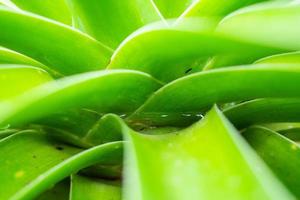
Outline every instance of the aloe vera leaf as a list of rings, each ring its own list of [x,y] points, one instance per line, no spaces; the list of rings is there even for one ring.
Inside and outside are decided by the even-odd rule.
[[[184,76],[190,69],[195,67],[198,71],[202,70],[207,58],[210,56],[226,52],[237,52],[252,51],[264,54],[279,51],[272,48],[264,47],[258,45],[254,46],[249,44],[236,42],[235,40],[222,37],[221,35],[217,36],[213,33],[215,26],[215,21],[199,18],[193,18],[184,20],[173,26],[167,26],[161,23],[156,23],[142,28],[134,33],[125,40],[114,53],[108,69],[122,68],[129,69],[133,69],[146,72],[158,79],[166,82]]]
[[[121,160],[122,156],[121,146],[122,142],[111,143],[96,147],[83,151],[79,149],[56,142],[40,134],[31,132],[24,132],[10,137],[0,142],[1,154],[1,163],[5,163],[1,167],[1,188],[5,189],[6,193],[1,193],[1,199],[33,199],[53,185],[69,175],[83,168],[99,163],[114,163]],[[18,159],[12,160],[10,159],[16,155],[18,155]]]
[[[279,122],[299,122],[300,118],[300,114],[299,110],[300,106],[300,99],[291,99],[285,98],[287,99],[259,99],[245,102],[228,108],[224,110],[224,113],[236,127],[240,128],[244,128],[251,125],[257,124],[261,124]]]
[[[296,122],[283,122],[279,123],[270,123],[260,125],[262,126],[276,132],[280,132],[286,130],[297,128],[300,128],[300,123]]]
[[[65,180],[55,185],[54,187],[49,190],[48,190],[42,194],[38,197],[35,199],[40,200],[65,200],[69,199],[70,183],[70,181],[69,180]]]
[[[296,143],[271,130],[261,127],[253,127],[246,130],[243,134],[246,139],[249,143],[255,150],[258,154],[269,166],[286,187],[298,198],[300,197],[299,184],[300,173],[298,169],[300,162],[300,146]]]
[[[83,139],[85,142],[93,144],[103,144],[109,142],[122,140],[122,135],[120,131],[120,124],[119,120],[115,115],[111,114],[106,114],[108,115],[105,115],[91,128]]]
[[[225,103],[237,101],[243,101],[257,98],[272,97],[299,97],[298,86],[300,79],[300,68],[296,65],[269,65],[254,65],[250,67],[235,67],[210,70],[193,74],[176,80],[164,86],[157,91],[131,116],[127,120],[139,123],[144,122],[145,124],[162,125],[173,125],[177,126],[189,124],[200,118],[203,113],[211,106],[215,103]]]
[[[98,179],[76,175],[72,175],[71,182],[71,189],[70,200],[83,200],[81,199],[90,200],[99,200],[97,199],[106,200],[121,200],[121,191],[120,182],[116,181],[110,181]]]
[[[86,150],[62,162],[41,175],[44,178],[36,179],[29,184],[24,187],[13,196],[12,199],[32,199],[42,192],[50,186],[60,181],[65,178],[71,174],[75,173],[81,169],[100,163],[108,163],[112,162],[114,163],[122,160],[122,142],[115,142],[113,143],[109,143]]]
[[[44,117],[73,108],[89,108],[100,113],[118,113],[122,114],[132,112],[144,102],[148,97],[151,94],[162,85],[146,73],[128,70],[112,70],[110,71],[101,71],[84,73],[67,77],[59,80],[53,81],[35,88],[23,95],[17,97],[9,102],[7,102],[0,104],[1,115],[0,120],[0,124],[10,124],[11,127],[24,124],[38,120]]]
[[[42,0],[44,1],[38,0],[11,0],[11,2],[12,2],[21,9],[24,10],[52,19],[61,22],[65,24],[71,25],[72,23],[72,18],[69,10],[64,0]]]
[[[300,3],[296,1],[292,1],[289,3],[285,3],[273,6],[265,5],[267,6],[259,6],[242,10],[232,14],[225,18],[219,25],[217,29],[217,33],[224,35],[228,37],[237,39],[237,40],[250,42],[254,44],[268,45],[276,47],[284,48],[288,50],[300,50],[300,43],[297,39],[300,33],[300,28],[299,24],[300,18],[300,13],[298,12],[300,7]]]
[[[206,17],[208,16],[213,17],[217,17],[221,18],[234,11],[242,7],[260,2],[265,1],[267,0],[219,0],[215,1],[209,0],[194,0],[194,1],[182,14],[179,18],[178,20],[185,17],[196,17],[194,16],[201,17]]]
[[[175,18],[180,16],[192,3],[198,0],[153,0],[155,4],[158,8],[162,14],[165,18]]]
[[[261,59],[255,62],[255,63],[259,64],[276,63],[296,63],[294,64],[300,63],[300,52],[294,52],[290,53],[286,53],[282,54],[274,55],[267,57]]]
[[[115,0],[109,1],[87,0],[67,0],[68,3],[73,14],[75,26],[85,32],[97,39],[99,41],[114,49],[130,34],[139,28],[151,22],[156,21],[163,20],[159,12],[155,7],[152,0],[125,0],[119,1]]]
[[[41,134],[37,133],[33,131],[24,131],[0,141],[0,152],[1,168],[0,172],[1,176],[1,182],[0,184],[3,191],[6,191],[0,193],[0,199],[8,199],[23,188],[30,182],[37,178],[42,173],[60,163],[64,160],[77,153],[80,152],[80,149],[74,148],[54,141],[48,138]],[[18,159],[12,159],[17,155]]]
[[[0,94],[0,101],[6,100],[15,96],[19,95],[32,88],[50,81],[53,80],[49,74],[45,71],[39,68],[29,66],[21,65],[10,65],[0,64],[0,89],[1,93]]]
[[[65,75],[105,68],[108,63],[112,53],[110,49],[88,36],[62,24],[42,18],[36,15],[20,12],[6,8],[0,6],[0,24],[1,28],[0,41],[0,45],[21,53],[34,59],[42,63],[53,70]]]
[[[44,68],[45,66],[38,62],[34,60],[33,59],[23,55],[19,53],[6,48],[0,47],[0,64],[22,64],[27,65]]]
[[[206,116],[203,120],[186,129],[173,134],[154,136],[130,132],[126,134],[127,143],[125,143],[125,168],[124,199],[146,200],[151,199],[161,200],[170,199],[174,200],[191,199],[205,199],[209,200],[220,199],[294,199],[280,182],[276,178],[265,164],[255,153],[218,109],[215,106]]]

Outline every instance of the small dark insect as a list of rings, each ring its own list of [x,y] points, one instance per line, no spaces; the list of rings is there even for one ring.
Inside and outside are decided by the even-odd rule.
[[[60,146],[56,146],[56,149],[62,151],[64,148]]]
[[[190,68],[186,70],[185,73],[185,74],[189,73],[192,69],[193,68]]]

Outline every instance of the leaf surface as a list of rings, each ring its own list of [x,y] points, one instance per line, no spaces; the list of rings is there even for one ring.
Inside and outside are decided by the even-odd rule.
[[[152,0],[121,0],[123,1],[115,0],[106,1],[92,0],[67,0],[68,3],[73,14],[75,26],[81,30],[89,34],[101,42],[114,49],[130,34],[139,28],[151,22],[163,20],[163,19],[159,12],[156,8]]]
[[[99,200],[97,199],[106,200],[121,200],[121,190],[120,183],[117,181],[111,181],[103,180],[87,177],[76,175],[72,175],[71,181],[72,181],[70,200],[83,200],[81,199],[90,200]]]
[[[127,141],[125,151],[125,172],[124,199],[147,200],[161,200],[170,199],[174,200],[191,199],[189,200],[204,199],[210,200],[217,199],[294,199],[274,176],[266,165],[258,157],[240,135],[226,119],[216,107],[206,115],[204,119],[188,128],[181,131],[165,135],[145,135],[133,132],[128,132],[126,136]]]
[[[21,53],[34,59],[42,63],[48,67],[64,75],[68,75],[76,73],[100,69],[105,68],[108,63],[112,53],[110,49],[90,37],[62,24],[51,21],[29,13],[25,13],[14,10],[8,8],[0,7],[0,25],[1,29],[0,40],[0,45]]]
[[[246,130],[243,134],[249,143],[255,150],[258,154],[270,167],[278,177],[293,194],[299,199],[300,194],[299,189],[299,180],[300,174],[298,168],[300,164],[300,148],[298,144],[286,138],[275,132],[265,128],[261,127],[253,127]]]

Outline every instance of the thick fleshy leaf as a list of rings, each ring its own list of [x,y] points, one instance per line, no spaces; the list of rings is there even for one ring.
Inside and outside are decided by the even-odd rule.
[[[37,178],[41,174],[53,167],[64,160],[77,153],[80,152],[80,149],[75,148],[64,145],[54,141],[38,133],[31,131],[27,131],[25,132],[16,134],[5,139],[0,141],[0,149],[1,171],[0,169],[1,177],[1,188],[6,192],[1,192],[0,195],[1,199],[8,199],[11,197],[23,188],[30,182]],[[17,155],[17,159],[11,159],[16,157]]]
[[[104,0],[67,0],[73,13],[75,25],[78,28],[89,34],[101,42],[112,48],[116,48],[127,36],[139,28],[151,22],[156,21],[163,20],[159,12],[156,8],[152,0]]]
[[[261,59],[255,62],[258,64],[275,63],[296,63],[294,64],[300,63],[300,52],[291,52],[293,53],[288,53],[284,54],[274,55],[264,58]]]
[[[45,68],[45,66],[38,62],[30,58],[19,53],[6,48],[0,47],[0,64],[22,64],[39,67],[41,68]]]
[[[165,18],[173,18],[178,17],[194,2],[198,0],[153,0],[156,5]]]
[[[94,144],[103,144],[109,142],[122,140],[122,136],[120,132],[121,126],[120,128],[120,123],[119,118],[116,118],[116,116],[112,114],[107,114],[102,117],[89,131],[83,139],[84,142]]]
[[[12,136],[0,142],[1,163],[3,163],[0,168],[1,178],[1,188],[5,191],[0,194],[1,199],[6,199],[10,198],[15,200],[20,199],[32,199],[40,194],[56,183],[62,180],[69,175],[78,171],[79,170],[98,163],[114,163],[122,159],[122,142],[111,143],[96,147],[83,151],[80,149],[65,145],[52,140],[44,135],[30,131],[28,132],[20,133]],[[10,159],[18,155],[18,159]]]
[[[0,102],[21,94],[28,90],[32,88],[50,81],[53,80],[49,74],[45,71],[39,68],[21,65],[8,65],[0,64]]]
[[[0,40],[0,45],[16,51],[28,56],[40,62],[58,72],[65,75],[105,68],[108,63],[112,52],[105,46],[84,34],[62,24],[42,18],[37,15],[12,10],[4,7],[0,7],[0,25],[1,29]]]
[[[191,199],[205,199],[209,200],[218,199],[279,199],[294,199],[287,191],[285,187],[280,183],[265,164],[258,157],[250,147],[217,108],[213,108],[203,120],[186,129],[172,134],[156,136],[144,135],[138,133],[132,132],[127,133],[126,137],[128,141],[125,150],[125,195],[124,199],[147,200],[163,200],[170,199],[174,200]]]
[[[70,200],[100,200],[98,199],[105,200],[121,200],[121,191],[120,182],[116,181],[110,181],[97,179],[89,177],[87,177],[76,175],[72,175],[71,182],[71,189]]]
[[[214,55],[226,52],[228,53],[233,52],[237,53],[253,51],[265,55],[265,53],[270,54],[270,52],[277,52],[277,50],[257,45],[250,45],[246,43],[241,43],[234,40],[225,38],[221,35],[214,35],[215,21],[201,18],[190,18],[171,26],[167,26],[161,23],[152,24],[141,29],[134,33],[126,39],[114,53],[110,64],[107,68],[111,69],[118,68],[133,69],[146,72],[158,79],[167,82],[183,76],[189,73],[200,71],[204,67],[208,57]]]
[[[139,122],[143,122],[147,124],[162,125],[185,125],[196,120],[211,106],[215,103],[227,103],[237,101],[243,101],[257,98],[270,97],[300,97],[298,85],[300,81],[300,69],[298,65],[274,65],[258,65],[239,67],[235,67],[220,69],[210,70],[193,74],[176,80],[164,86],[154,93],[128,120]]]
[[[101,113],[107,113],[109,112],[122,114],[132,112],[137,108],[156,90],[162,85],[147,74],[141,72],[126,70],[112,70],[110,71],[103,71],[83,73],[78,75],[75,75],[45,84],[30,91],[26,92],[26,94],[19,96],[9,102],[7,102],[0,104],[1,115],[0,120],[0,124],[9,124],[12,126],[25,124],[42,118],[58,112],[62,112],[72,108],[88,108],[93,109]]]
[[[64,0],[15,0],[11,0],[14,4],[18,6],[20,9],[35,13],[42,16],[70,25],[72,24],[72,18],[69,10]]]
[[[195,0],[180,17],[179,19],[186,17],[193,17],[197,16],[197,17],[201,16],[208,17],[206,16],[221,18],[234,11],[242,7],[253,4],[258,3],[256,2],[267,1],[265,0]]]
[[[286,1],[290,3],[287,3],[284,0],[283,3],[275,4],[267,4],[260,6],[247,8],[241,11],[237,11],[237,12],[225,18],[219,25],[217,29],[218,33],[237,39],[241,41],[246,41],[257,44],[265,45],[269,45],[275,47],[279,47],[288,49],[293,50],[300,50],[300,43],[298,39],[300,32],[300,15],[299,11],[300,7],[300,3],[296,1]]]
[[[230,107],[224,110],[225,114],[236,127],[240,128],[244,128],[251,125],[257,124],[261,124],[277,122],[300,122],[300,99],[286,99],[261,99],[249,101]]]
[[[299,184],[300,174],[298,169],[300,164],[300,146],[296,143],[286,138],[275,132],[265,128],[259,127],[254,127],[246,130],[243,134],[246,139],[249,143],[256,151],[266,163],[267,163],[277,176],[294,195],[298,198],[300,198]]]

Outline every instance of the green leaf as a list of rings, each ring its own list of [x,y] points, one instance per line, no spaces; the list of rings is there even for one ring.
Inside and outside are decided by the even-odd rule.
[[[45,71],[39,68],[27,66],[19,65],[8,65],[0,64],[0,75],[1,73],[0,80],[0,102],[21,94],[30,89],[39,85],[43,84],[52,80],[51,76]]]
[[[156,5],[165,18],[173,18],[178,17],[192,4],[198,0],[153,0]]]
[[[54,20],[70,25],[72,24],[72,18],[69,10],[64,0],[15,0],[11,0],[14,4],[18,6],[20,9],[28,11]]]
[[[2,165],[0,166],[1,186],[5,192],[0,194],[1,199],[5,199],[9,198],[14,200],[21,199],[32,199],[40,194],[56,183],[62,180],[69,175],[78,171],[79,170],[98,163],[106,163],[108,164],[118,162],[122,159],[122,142],[109,143],[83,151],[79,149],[56,142],[43,135],[29,131],[29,132],[20,133],[7,138],[0,142],[0,157]],[[17,156],[19,159],[10,159]]]
[[[0,40],[0,45],[10,49],[14,50],[32,58],[42,63],[53,70],[65,75],[105,68],[109,61],[112,51],[105,46],[86,35],[62,24],[51,21],[32,14],[20,12],[3,7],[0,7],[0,25],[1,29]]]
[[[198,122],[190,127],[181,131],[166,135],[144,135],[133,132],[126,133],[126,138],[128,142],[125,146],[125,180],[124,199],[147,200],[164,200],[168,199],[177,200],[187,199],[191,200],[195,199],[205,199],[209,200],[218,199],[270,199],[275,200],[290,199],[294,199],[280,182],[276,178],[265,164],[258,157],[250,147],[216,107],[206,115],[202,121]]]
[[[185,17],[193,17],[197,16],[197,17],[201,16],[205,17],[209,16],[221,18],[234,11],[240,8],[248,5],[258,3],[256,2],[267,1],[265,0],[194,0],[192,4],[185,11],[179,18],[178,20]]]
[[[97,199],[106,200],[121,200],[121,190],[120,183],[116,181],[113,181],[101,180],[93,178],[75,175],[72,175],[71,182],[71,191],[70,200],[99,200]]]
[[[235,67],[211,70],[197,73],[178,79],[164,86],[154,93],[128,120],[134,122],[157,125],[173,125],[177,126],[189,124],[200,118],[202,113],[208,110],[214,103],[226,103],[238,101],[243,101],[256,98],[271,97],[299,97],[298,84],[300,81],[300,67],[295,65],[266,64],[268,65],[259,65]]]
[[[40,200],[65,200],[69,199],[70,182],[69,180],[65,180],[55,185],[54,187],[42,194],[38,197],[35,199]]]
[[[214,55],[226,52],[228,53],[233,52],[237,53],[253,51],[264,55],[271,52],[278,52],[273,48],[267,48],[257,45],[250,45],[246,43],[242,43],[238,42],[233,39],[228,39],[220,35],[215,35],[214,32],[216,21],[208,19],[196,18],[190,18],[171,26],[167,26],[162,23],[156,23],[142,28],[134,33],[125,40],[114,53],[108,69],[122,68],[129,69],[133,69],[146,72],[158,79],[167,82],[183,76],[191,71],[194,72],[201,71],[203,67],[204,67],[208,57]]]
[[[0,171],[1,181],[0,185],[4,192],[0,192],[0,199],[8,199],[24,188],[30,182],[38,178],[38,176],[76,153],[80,152],[80,149],[75,148],[61,144],[50,139],[41,134],[31,131],[24,131],[0,141],[0,158],[1,162]]]
[[[254,127],[246,130],[243,134],[249,143],[256,151],[261,157],[270,167],[278,177],[293,194],[298,198],[300,198],[299,183],[300,173],[298,169],[300,164],[300,148],[298,144],[286,138],[275,132],[265,128],[261,127]]]
[[[291,99],[285,98],[287,99],[259,99],[245,102],[228,108],[224,110],[224,113],[236,127],[240,128],[244,128],[251,125],[257,124],[261,124],[277,122],[299,122],[300,118],[300,99]],[[289,87],[285,89],[287,89],[291,86],[287,86]],[[280,79],[280,77],[277,78]]]
[[[45,66],[38,62],[30,58],[19,53],[6,48],[0,47],[0,64],[21,64],[33,66],[43,68],[45,68]]]
[[[126,70],[112,70],[110,71],[103,71],[84,73],[71,76],[55,81],[37,87],[23,95],[17,97],[9,102],[0,104],[0,108],[1,112],[0,117],[0,124],[9,124],[12,126],[24,125],[25,124],[59,112],[67,111],[68,109],[89,108],[103,114],[111,112],[114,113],[124,114],[133,112],[137,108],[147,99],[149,95],[159,88],[161,84],[147,74],[141,72]]]
[[[219,25],[217,29],[217,33],[228,36],[230,38],[234,38],[241,41],[245,41],[250,42],[254,44],[258,44],[276,47],[284,48],[288,50],[300,50],[300,43],[298,39],[300,32],[300,13],[298,12],[300,8],[300,3],[295,1],[281,1],[280,3],[262,4],[262,5],[250,7],[232,14],[225,18]]]
[[[262,64],[283,63],[281,64],[288,63],[295,64],[300,63],[300,52],[291,52],[293,53],[289,53],[274,55],[264,58],[261,59],[255,62],[258,64]]]
[[[152,0],[127,0],[117,1],[81,0],[67,0],[73,13],[75,25],[78,28],[89,34],[101,42],[112,48],[116,48],[127,36],[137,29],[150,22],[162,20],[159,11],[155,7]]]

